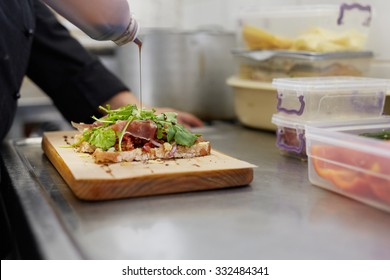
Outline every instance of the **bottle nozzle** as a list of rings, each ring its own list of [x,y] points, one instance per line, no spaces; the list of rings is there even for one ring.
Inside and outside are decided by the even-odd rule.
[[[137,37],[138,38],[136,38],[132,41],[140,47],[142,47],[142,43],[143,44],[141,40]]]
[[[118,39],[114,40],[113,41],[119,46],[121,46],[130,42],[134,41],[138,46],[139,44],[138,42],[140,42],[142,46],[142,43],[137,37],[139,30],[139,26],[137,21],[133,18],[132,19],[131,17],[130,22],[125,31]],[[136,42],[135,42],[136,40],[138,41]]]

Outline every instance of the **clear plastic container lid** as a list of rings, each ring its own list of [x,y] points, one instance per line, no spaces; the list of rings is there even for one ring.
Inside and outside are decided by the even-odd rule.
[[[330,4],[320,4],[316,5],[301,5],[299,6],[295,5],[275,6],[263,7],[259,8],[259,6],[247,6],[242,8],[240,12],[240,17],[246,19],[244,18],[259,17],[271,17],[278,18],[293,17],[300,18],[303,16],[317,17],[326,15],[327,16],[333,16],[338,14],[339,10],[339,6]]]
[[[315,93],[319,93],[323,94],[326,90],[330,95],[333,92],[347,91],[349,92],[355,90],[375,90],[379,89],[386,92],[390,90],[390,79],[382,79],[361,77],[339,76],[330,76],[328,77],[316,77],[294,78],[279,78],[273,79],[272,84],[274,86],[278,89],[286,89],[302,93],[306,92]]]
[[[340,59],[373,58],[373,51],[353,51],[355,52],[347,51],[343,51],[323,53],[306,51],[300,51],[278,50],[244,50],[236,49],[232,50],[232,54],[238,57],[247,58],[256,61],[267,61],[273,59],[283,58],[288,59],[296,59],[308,61],[318,61]]]
[[[303,130],[305,129],[305,125],[310,122],[302,120],[303,119],[294,119],[288,118],[278,114],[274,114],[272,117],[272,123],[273,123],[279,127],[285,127],[295,129]]]
[[[273,114],[272,119],[272,123],[278,126],[299,129],[304,129],[309,128],[312,134],[313,130],[317,133],[319,131],[324,131],[325,128],[327,134],[331,131],[337,131],[341,130],[346,132],[350,130],[363,130],[367,128],[373,129],[377,128],[381,128],[385,125],[390,126],[390,116],[384,116],[362,119],[340,120],[314,120],[312,121],[303,119],[295,118],[291,118],[283,115],[277,114]]]

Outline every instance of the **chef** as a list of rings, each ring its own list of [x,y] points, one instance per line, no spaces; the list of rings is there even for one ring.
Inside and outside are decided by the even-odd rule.
[[[89,122],[92,115],[99,116],[98,106],[110,104],[111,108],[116,108],[131,103],[138,104],[138,100],[121,81],[104,67],[97,57],[84,49],[57,20],[53,13],[42,3],[38,0],[0,0],[0,7],[0,142],[4,139],[12,124],[17,106],[17,101],[20,97],[20,88],[25,74],[44,91],[52,100],[54,104],[68,121],[83,122]],[[185,112],[177,111],[180,123],[194,127],[202,125],[202,121],[193,115]],[[8,235],[4,225],[6,218],[3,212],[3,205],[1,205],[1,237]],[[174,111],[169,108],[157,108],[157,112],[168,111]],[[7,248],[2,239],[1,249]]]

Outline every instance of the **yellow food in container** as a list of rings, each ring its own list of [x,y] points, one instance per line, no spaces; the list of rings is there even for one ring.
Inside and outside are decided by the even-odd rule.
[[[358,51],[364,48],[366,41],[366,35],[355,30],[353,30],[338,32],[319,27],[311,28],[311,29],[292,39],[272,34],[258,27],[248,25],[244,25],[242,31],[242,35],[248,49],[252,50],[267,49],[271,50],[280,49],[296,51],[326,52],[349,51]]]

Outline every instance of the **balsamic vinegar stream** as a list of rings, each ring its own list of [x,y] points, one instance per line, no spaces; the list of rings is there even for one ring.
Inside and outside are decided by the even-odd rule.
[[[134,43],[138,45],[139,57],[139,90],[140,110],[141,112],[143,108],[142,89],[142,53],[142,42],[140,39],[136,38],[134,39]]]

